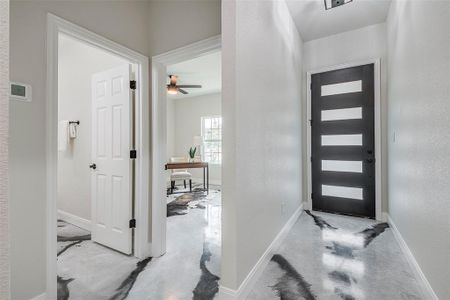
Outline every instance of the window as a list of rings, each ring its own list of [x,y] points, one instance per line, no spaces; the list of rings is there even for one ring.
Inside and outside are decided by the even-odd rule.
[[[202,117],[202,135],[204,140],[203,153],[203,157],[204,161],[214,164],[221,164],[222,156],[222,117],[218,116],[210,116],[206,117]]]

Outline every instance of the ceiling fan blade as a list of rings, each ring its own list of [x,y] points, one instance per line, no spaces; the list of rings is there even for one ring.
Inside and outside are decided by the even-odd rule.
[[[183,94],[188,94],[188,92],[180,88],[178,88],[178,91]]]
[[[202,85],[176,85],[180,88],[202,88]]]

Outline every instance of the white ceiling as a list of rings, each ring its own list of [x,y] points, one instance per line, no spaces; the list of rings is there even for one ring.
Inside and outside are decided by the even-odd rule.
[[[168,95],[170,98],[179,99],[208,94],[221,92],[221,52],[214,52],[214,53],[206,55],[190,60],[168,66],[167,69],[168,75],[172,74],[178,76],[177,85],[187,84],[202,85],[202,88],[198,89],[184,89],[190,93],[186,95],[179,93],[176,95]]]
[[[304,42],[356,29],[375,24],[382,23],[386,20],[391,0],[354,0],[350,3],[325,11],[324,0],[287,0],[287,4],[301,36]]]

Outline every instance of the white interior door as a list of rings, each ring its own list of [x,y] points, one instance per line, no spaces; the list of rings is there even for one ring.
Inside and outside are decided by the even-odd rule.
[[[129,221],[132,217],[131,180],[131,164],[129,155],[131,143],[130,108],[131,93],[130,86],[130,64],[92,75],[92,164],[96,164],[94,169],[91,164],[92,171],[91,182],[92,212],[92,240],[126,254],[132,254],[132,231],[129,227]]]

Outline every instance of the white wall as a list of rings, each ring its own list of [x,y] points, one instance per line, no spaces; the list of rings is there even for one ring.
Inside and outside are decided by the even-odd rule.
[[[128,62],[101,50],[87,45],[61,34],[59,41],[58,89],[58,120],[79,120],[81,125],[77,126],[78,134],[77,139],[71,139],[66,150],[58,152],[58,177],[57,208],[62,211],[90,221],[91,217],[91,203],[90,192],[91,170],[88,166],[92,163],[91,158],[91,80],[93,74],[126,64]]]
[[[9,85],[9,1],[1,1],[0,4],[0,299],[10,300],[10,281],[9,232],[9,213],[8,180],[8,148],[9,96],[8,97]]]
[[[45,251],[46,166],[45,161],[45,135],[46,113],[45,93],[46,71],[46,16],[49,12],[88,29],[127,47],[149,56],[154,55],[216,35],[220,33],[220,1],[186,1],[182,0],[164,1],[60,1],[25,0],[11,2],[11,79],[33,85],[33,103],[12,103],[10,110],[10,159],[11,237],[12,298],[16,300],[29,299],[45,291],[46,256]],[[180,20],[184,20],[182,25],[178,26]],[[28,185],[24,188],[24,181]]]
[[[393,1],[387,22],[388,36],[388,121],[389,143],[388,147],[389,161],[389,214],[415,257],[439,299],[450,299],[450,203],[449,199],[450,191],[450,85],[450,3],[446,1]]]
[[[377,58],[381,58],[381,116],[382,120],[381,124],[382,138],[382,182],[383,186],[382,193],[382,207],[383,211],[387,211],[387,129],[386,92],[387,88],[386,61],[386,24],[382,23],[338,34],[304,43],[304,69],[305,73],[327,67],[370,59]],[[306,161],[306,131],[307,125],[304,121],[303,128],[304,137],[303,144],[304,161]],[[306,89],[304,92],[303,116],[306,121]],[[303,170],[304,186],[307,187],[307,171],[305,167]],[[306,188],[304,191],[304,199],[307,199]],[[306,87],[306,75],[303,82]]]
[[[216,93],[195,97],[184,98],[173,100],[169,100],[168,102],[173,101],[172,107],[174,115],[172,127],[174,126],[173,131],[168,130],[168,141],[172,139],[174,144],[172,152],[169,152],[169,158],[173,156],[183,156],[188,157],[188,149],[193,146],[193,137],[201,135],[201,118],[207,116],[221,116],[221,93]],[[221,183],[221,165],[210,164],[209,168],[210,174],[210,183],[219,184]],[[193,179],[199,180],[203,180],[203,174],[201,169],[189,169],[193,176]],[[173,137],[169,137],[171,133]]]
[[[220,34],[221,30],[221,0],[172,0],[168,1],[150,0],[150,14],[148,15],[150,34],[150,54],[153,56],[214,36]]]
[[[242,1],[228,0],[223,2],[222,36],[223,40],[222,61],[223,72],[222,99],[223,133],[224,145],[222,183],[223,193],[223,241],[221,286],[236,290],[241,283],[302,201],[301,174],[301,160],[302,156],[301,141],[301,52],[302,42],[284,1]]]
[[[12,102],[10,109],[10,186],[11,208],[10,214],[11,226],[11,282],[12,298],[16,300],[30,299],[44,292],[46,281],[46,196],[46,156],[45,152],[46,138],[45,130],[46,122],[46,46],[46,16],[49,11],[137,51],[146,54],[149,48],[148,19],[149,4],[145,2],[130,1],[12,1],[11,6],[11,79],[31,84],[33,89],[33,101],[29,103]]]

